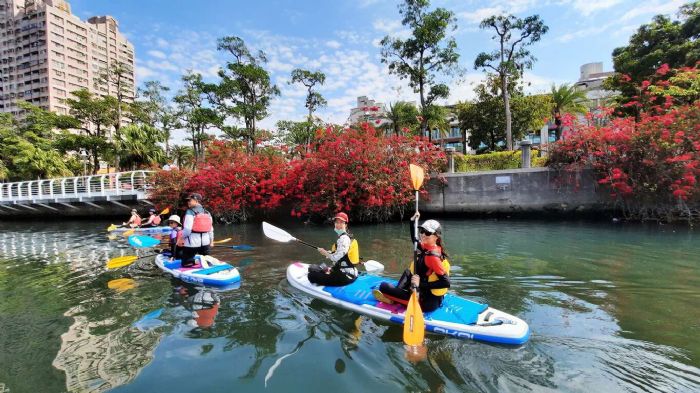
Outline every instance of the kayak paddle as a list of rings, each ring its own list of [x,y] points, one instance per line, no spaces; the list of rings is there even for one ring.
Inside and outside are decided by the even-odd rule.
[[[136,285],[134,280],[129,278],[119,278],[121,279],[110,280],[107,284],[109,289],[113,289],[119,292],[122,292],[135,287]]]
[[[162,240],[154,238],[150,236],[140,235],[128,236],[128,243],[132,246],[136,248],[146,248],[153,247],[160,244]]]
[[[410,346],[417,346],[423,343],[425,327],[422,310],[418,301],[418,295],[414,286],[413,288],[405,314],[404,321],[404,328],[403,339],[406,344]],[[414,164],[410,164],[410,170],[411,178],[416,197],[416,213],[418,213],[419,191],[423,183],[424,177],[424,172],[422,168]],[[415,229],[414,233],[418,234],[418,219],[414,220]],[[417,250],[417,243],[414,243],[414,261]]]
[[[282,242],[287,243],[285,242],[295,241],[318,250],[318,247],[311,244],[305,242],[294,237],[287,232],[266,222],[263,222],[263,231],[266,236],[271,239]],[[366,271],[370,273],[376,273],[380,272],[384,270],[384,266],[380,263],[376,261],[372,260],[367,260],[364,264]]]
[[[219,247],[230,248],[234,250],[241,251],[250,251],[254,249],[254,247],[250,245],[243,244],[241,245],[215,245],[215,247]]]

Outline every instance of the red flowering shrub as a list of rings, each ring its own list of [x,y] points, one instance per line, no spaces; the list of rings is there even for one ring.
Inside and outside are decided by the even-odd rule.
[[[292,216],[328,217],[338,211],[346,211],[355,221],[383,221],[400,212],[413,200],[413,196],[408,163],[418,164],[426,170],[426,174],[445,164],[445,157],[438,147],[421,138],[401,136],[385,137],[367,124],[363,124],[360,130],[348,129],[340,131],[330,128],[317,132],[317,139],[312,148],[302,159],[291,161],[289,171],[285,179],[286,195],[293,204]]]
[[[415,163],[426,169],[426,180],[429,173],[445,166],[445,157],[438,147],[421,138],[402,136],[382,137],[381,133],[366,124],[359,130],[331,127],[317,131],[315,141],[307,148],[300,149],[297,153],[307,151],[300,159],[286,160],[281,149],[265,148],[253,154],[246,153],[243,148],[224,141],[214,141],[207,144],[205,159],[196,172],[184,171],[160,171],[155,178],[155,186],[149,197],[159,204],[177,207],[184,193],[197,192],[203,194],[205,207],[223,222],[242,221],[282,207],[290,207],[292,217],[326,218],[343,209],[356,221],[382,221],[402,212],[413,200],[408,164]]]
[[[648,111],[641,112],[639,122],[634,117],[614,118],[602,126],[581,125],[569,118],[564,122],[570,129],[563,140],[554,145],[549,160],[549,167],[568,169],[592,168],[599,174],[599,184],[609,187],[611,196],[620,202],[628,217],[640,219],[662,219],[671,220],[677,217],[696,219],[700,205],[700,188],[697,181],[700,176],[700,100],[692,104],[675,107],[671,105],[648,107]]]
[[[279,207],[284,197],[278,185],[278,180],[283,177],[286,167],[286,162],[282,155],[265,149],[259,150],[254,154],[247,154],[243,149],[231,145],[231,143],[218,140],[210,143],[207,147],[205,162],[192,177],[187,187],[188,191],[201,193],[205,198],[207,209],[221,220],[227,222],[247,220],[250,216],[261,210],[270,210]]]

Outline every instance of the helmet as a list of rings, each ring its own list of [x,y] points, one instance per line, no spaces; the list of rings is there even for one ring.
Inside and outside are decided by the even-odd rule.
[[[349,221],[347,214],[343,212],[340,212],[335,215],[334,220],[337,219],[339,219],[345,222],[346,223],[350,222]]]
[[[180,217],[177,215],[171,215],[168,219],[168,221],[175,222],[179,224],[181,224]]]
[[[426,221],[421,225],[418,227],[423,229],[428,232],[439,234],[441,234],[441,226],[438,221],[434,220],[431,219]]]

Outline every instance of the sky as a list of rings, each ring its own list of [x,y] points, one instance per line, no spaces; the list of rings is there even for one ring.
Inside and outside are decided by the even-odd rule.
[[[95,15],[112,15],[118,20],[121,32],[134,44],[136,55],[137,84],[141,85],[147,80],[159,80],[175,92],[181,88],[180,77],[188,70],[199,72],[209,81],[216,81],[216,71],[227,62],[227,55],[216,50],[217,38],[234,35],[242,38],[251,49],[264,51],[269,58],[267,68],[282,94],[271,103],[269,117],[260,123],[263,128],[273,128],[277,120],[303,120],[305,116],[305,88],[289,84],[291,70],[298,68],[323,71],[327,82],[318,90],[328,101],[328,106],[316,112],[325,122],[344,123],[360,95],[388,104],[400,100],[418,101],[406,82],[390,74],[381,60],[379,42],[384,36],[406,37],[408,31],[401,24],[397,0],[267,0],[249,1],[227,0],[69,0],[73,13],[84,20]],[[509,13],[521,18],[538,13],[550,30],[530,48],[537,60],[532,69],[525,74],[526,91],[533,93],[548,91],[553,83],[572,83],[578,80],[581,64],[601,61],[605,71],[612,70],[611,54],[614,48],[626,45],[631,34],[657,14],[676,15],[678,8],[688,1],[678,0],[432,0],[431,7],[442,7],[455,12],[457,28],[452,34],[457,42],[461,75],[443,78],[451,89],[449,104],[474,98],[473,86],[483,79],[484,73],[473,68],[477,53],[496,49],[493,33],[479,29],[480,20],[495,14]]]

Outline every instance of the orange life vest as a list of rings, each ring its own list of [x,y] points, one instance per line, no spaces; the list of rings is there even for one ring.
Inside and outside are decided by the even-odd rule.
[[[213,230],[213,221],[212,217],[208,211],[202,209],[202,212],[198,213],[195,213],[192,228],[192,233],[207,233]]]
[[[152,223],[154,226],[158,226],[161,222],[161,217],[157,215],[153,218]]]

